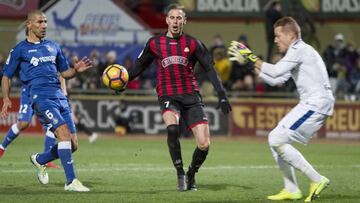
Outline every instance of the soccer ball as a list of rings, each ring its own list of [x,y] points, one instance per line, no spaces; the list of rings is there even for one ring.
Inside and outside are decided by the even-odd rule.
[[[124,90],[128,82],[129,76],[127,71],[126,68],[118,64],[111,64],[113,65],[109,65],[104,71],[102,75],[102,81],[104,85],[114,90]]]

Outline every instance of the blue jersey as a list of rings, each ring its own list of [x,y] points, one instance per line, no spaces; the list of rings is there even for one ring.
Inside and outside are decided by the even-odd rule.
[[[41,95],[50,98],[64,97],[58,77],[58,72],[66,71],[69,67],[69,65],[59,45],[53,41],[47,40],[43,40],[38,43],[31,43],[25,40],[17,44],[14,49],[12,49],[8,58],[4,66],[4,76],[12,78],[18,69],[20,74],[20,79],[24,85],[28,85],[30,89],[30,94],[32,97]]]
[[[33,113],[33,109],[31,105],[30,95],[29,91],[29,87],[25,85],[23,85],[21,89],[20,102],[19,115],[18,119],[19,121],[28,122],[30,123],[32,118]]]

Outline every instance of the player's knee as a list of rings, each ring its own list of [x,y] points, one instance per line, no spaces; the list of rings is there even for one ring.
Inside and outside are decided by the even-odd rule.
[[[19,131],[21,131],[29,127],[30,123],[28,122],[18,122],[17,125],[17,129],[18,127]]]
[[[168,140],[171,139],[176,140],[180,133],[179,130],[179,125],[173,124],[174,125],[169,125],[167,128],[168,136]]]
[[[59,140],[60,141],[70,141],[71,139],[71,135],[69,130],[66,125],[62,125],[57,128],[56,127],[55,133],[57,137]]]
[[[206,140],[202,141],[200,141],[197,145],[199,149],[203,151],[207,151],[209,149],[210,145],[210,141]]]
[[[285,142],[284,136],[285,138],[286,136],[286,132],[278,129],[280,128],[275,128],[270,132],[268,136],[268,140],[269,146],[275,148],[284,144]]]

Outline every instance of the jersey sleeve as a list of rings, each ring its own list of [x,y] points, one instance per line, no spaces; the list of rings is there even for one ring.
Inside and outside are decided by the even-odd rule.
[[[62,50],[58,44],[56,44],[57,52],[56,61],[58,73],[59,71],[61,74],[61,72],[65,71],[70,68],[69,64]]]
[[[206,72],[214,68],[214,62],[212,57],[210,53],[204,44],[198,40],[196,42],[195,56],[197,60],[200,64],[202,67]]]
[[[207,49],[203,43],[198,40],[197,41],[195,53],[195,56],[197,60],[206,72],[210,81],[214,87],[220,98],[226,98],[226,95],[225,90],[222,84],[222,82],[214,66],[214,62],[210,53]]]
[[[291,47],[290,47],[288,51],[284,57],[274,65],[269,63],[264,62],[262,65],[261,71],[270,76],[274,78],[278,77],[286,73],[297,67],[301,63],[300,58],[301,54],[299,50],[299,48]]]
[[[129,81],[133,80],[134,79],[138,76],[148,67],[149,67],[155,58],[152,52],[150,47],[150,43],[151,43],[153,38],[146,43],[145,47],[136,60],[135,63],[134,67],[128,70],[129,76]]]
[[[19,67],[21,60],[20,54],[20,50],[15,48],[11,50],[6,61],[4,65],[3,71],[3,75],[9,78],[12,78],[14,75],[16,71]]]
[[[262,72],[259,75],[259,76],[263,81],[269,85],[273,86],[283,84],[287,81],[288,81],[291,76],[291,72],[287,72],[284,74],[275,78],[272,77]]]

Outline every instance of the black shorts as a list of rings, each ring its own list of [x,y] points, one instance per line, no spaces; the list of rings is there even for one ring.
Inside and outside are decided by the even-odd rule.
[[[189,128],[195,127],[198,124],[204,123],[208,123],[208,120],[204,110],[204,105],[201,98],[200,94],[196,93],[194,94],[186,94],[170,96],[163,96],[158,99],[162,113],[169,110],[178,113],[184,120],[186,124]]]

